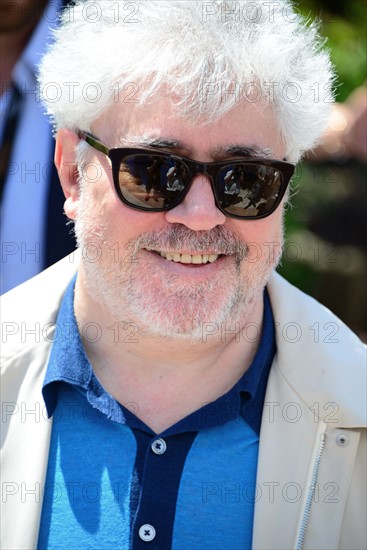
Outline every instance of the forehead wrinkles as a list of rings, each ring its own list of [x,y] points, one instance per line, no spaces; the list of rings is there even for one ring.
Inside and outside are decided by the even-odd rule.
[[[136,147],[148,145],[153,142],[169,142],[168,148],[175,149],[174,142],[181,142],[179,149],[206,154],[210,154],[218,149],[233,148],[237,146],[256,146],[260,149],[267,149],[265,153],[260,152],[255,156],[270,157],[276,152],[268,149],[278,147],[280,138],[275,120],[275,113],[271,106],[263,101],[259,104],[239,104],[212,120],[202,117],[197,118],[193,121],[175,114],[169,97],[162,97],[156,96],[149,102],[120,106],[112,105],[94,124],[92,130],[99,139],[105,139],[108,147]]]

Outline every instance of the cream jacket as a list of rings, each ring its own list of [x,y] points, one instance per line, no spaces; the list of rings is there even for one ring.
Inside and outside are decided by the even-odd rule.
[[[275,273],[268,286],[275,319],[278,350],[271,369],[262,418],[256,492],[253,549],[366,549],[366,433],[364,429],[366,410],[366,356],[364,347],[356,336],[337,318],[315,301],[292,286]],[[78,257],[75,253],[3,297],[2,310],[2,479],[1,548],[18,550],[36,548],[52,423],[47,418],[41,390],[52,342],[57,314],[64,291],[78,265]]]

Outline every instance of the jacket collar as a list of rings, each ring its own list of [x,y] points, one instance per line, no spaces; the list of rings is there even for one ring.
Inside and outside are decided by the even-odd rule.
[[[275,318],[277,349],[276,363],[282,375],[293,390],[318,419],[336,424],[340,427],[365,427],[366,395],[365,391],[366,385],[366,348],[355,334],[339,319],[326,308],[293,286],[275,272],[269,283],[268,288]]]

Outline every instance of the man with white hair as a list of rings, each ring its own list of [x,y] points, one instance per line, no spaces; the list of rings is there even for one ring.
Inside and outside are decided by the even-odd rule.
[[[57,131],[55,160],[65,197],[64,213],[74,222],[79,251],[7,295],[3,302],[3,439],[3,548],[147,548],[166,549],[365,548],[365,457],[364,346],[338,318],[274,273],[282,251],[284,207],[296,161],[318,141],[327,120],[333,73],[314,26],[307,27],[288,1],[156,1],[79,2],[65,13],[54,44],[41,63],[40,89]]]

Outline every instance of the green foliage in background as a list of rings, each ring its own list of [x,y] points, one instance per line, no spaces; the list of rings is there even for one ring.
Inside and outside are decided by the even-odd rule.
[[[360,333],[367,333],[365,316],[361,313],[356,315],[353,311],[359,308],[352,303],[365,303],[366,297],[363,292],[349,287],[359,288],[348,274],[340,275],[343,268],[346,273],[350,265],[365,261],[357,255],[363,252],[363,245],[358,237],[361,225],[356,216],[340,217],[340,211],[347,211],[347,206],[353,198],[361,205],[366,203],[365,165],[356,163],[346,164],[341,158],[340,162],[322,164],[302,162],[298,165],[292,187],[293,191],[292,206],[286,211],[286,244],[279,272],[295,285],[312,295],[336,312],[340,317]],[[367,0],[298,0],[295,4],[298,11],[310,21],[318,19],[320,23],[320,32],[327,39],[326,46],[329,50],[337,75],[336,99],[340,102],[346,101],[351,92],[366,82],[367,72],[366,38],[367,16]],[[325,214],[327,232],[333,238],[319,241],[319,236],[310,231],[316,219],[322,219]],[[356,246],[356,255],[350,260],[343,257],[342,249],[334,249],[338,242],[337,234],[339,239]],[[341,276],[343,286],[335,287],[335,280]],[[334,265],[326,264],[330,260],[336,260]],[[351,291],[358,294],[355,301]],[[330,288],[329,296],[325,288]],[[332,214],[338,211],[338,216]],[[352,218],[356,218],[355,225]]]
[[[313,19],[317,18],[321,20],[321,32],[328,40],[327,44],[331,51],[331,57],[338,74],[338,80],[337,101],[344,101],[353,90],[364,82],[366,78],[366,67],[367,63],[366,48],[367,6],[366,0],[301,0],[295,4],[298,10],[304,15]]]

